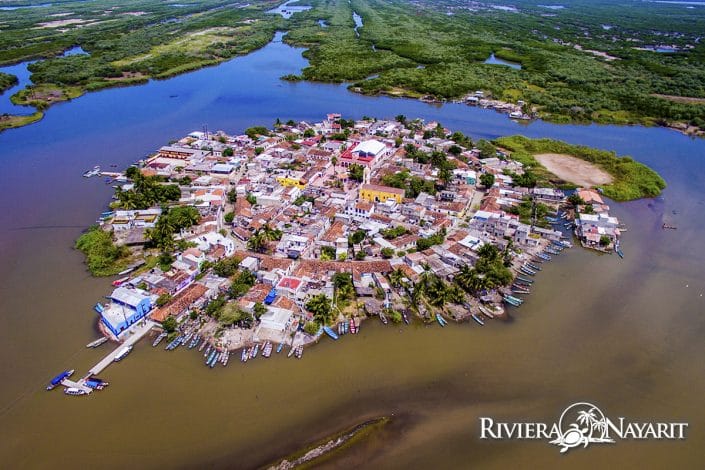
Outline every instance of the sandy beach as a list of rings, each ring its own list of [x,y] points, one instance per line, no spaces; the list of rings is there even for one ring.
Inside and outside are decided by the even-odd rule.
[[[581,186],[592,187],[604,184],[608,184],[612,182],[612,176],[597,166],[573,156],[564,154],[559,154],[548,153],[544,154],[537,154],[533,156],[538,162],[555,175],[564,180]]]

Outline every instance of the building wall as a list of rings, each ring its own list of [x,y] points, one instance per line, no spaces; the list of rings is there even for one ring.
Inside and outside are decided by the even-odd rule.
[[[372,189],[360,189],[360,197],[370,202],[383,202],[389,199],[393,199],[398,203],[402,203],[403,195],[395,193]]]

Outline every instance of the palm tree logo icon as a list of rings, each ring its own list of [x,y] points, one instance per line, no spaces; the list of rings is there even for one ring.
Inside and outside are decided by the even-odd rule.
[[[557,438],[549,442],[562,448],[560,453],[565,453],[570,449],[581,445],[585,448],[592,443],[614,443],[615,441],[609,437],[607,419],[599,408],[591,403],[583,402],[578,402],[567,407],[560,416],[558,427],[561,435]]]

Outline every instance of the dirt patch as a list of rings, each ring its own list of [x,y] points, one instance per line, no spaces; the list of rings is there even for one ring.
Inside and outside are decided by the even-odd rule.
[[[534,155],[534,158],[549,171],[565,181],[581,186],[590,187],[611,183],[613,179],[609,174],[595,165],[570,155],[548,153]]]
[[[680,96],[673,95],[655,94],[650,94],[652,96],[674,102],[678,103],[689,104],[705,104],[705,98],[701,98]]]
[[[88,21],[81,19],[68,19],[64,20],[58,20],[41,23],[39,23],[39,28],[56,28],[64,26],[73,25],[78,25],[86,23]]]

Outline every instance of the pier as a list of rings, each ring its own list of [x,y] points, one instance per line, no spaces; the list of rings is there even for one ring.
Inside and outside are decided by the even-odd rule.
[[[133,331],[129,337],[121,344],[108,354],[99,362],[89,370],[88,374],[84,378],[84,379],[92,375],[97,375],[110,365],[121,350],[122,351],[125,347],[132,346],[148,333],[157,323],[150,320],[147,320],[144,325],[140,326],[137,330]]]

